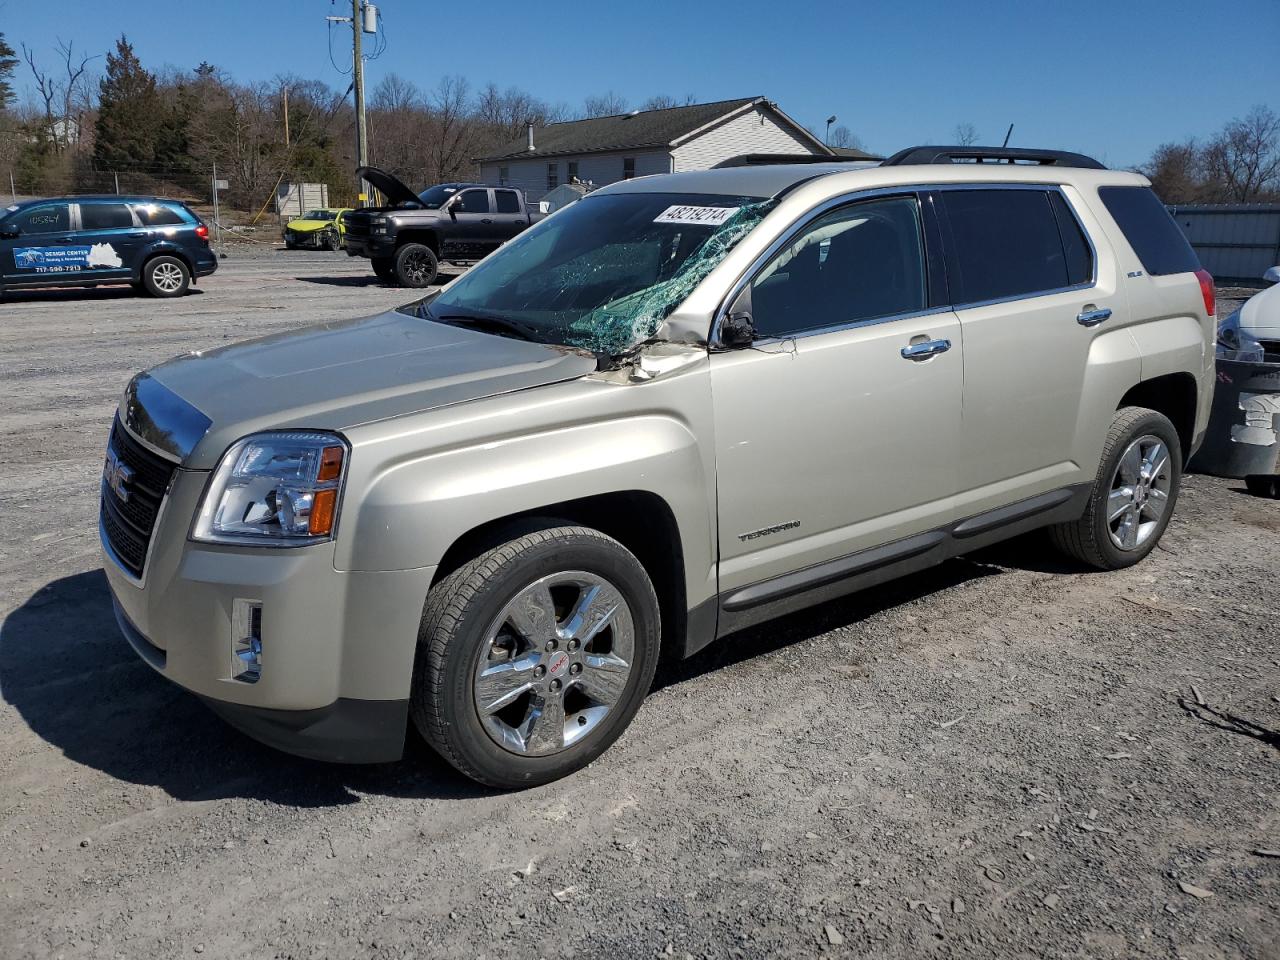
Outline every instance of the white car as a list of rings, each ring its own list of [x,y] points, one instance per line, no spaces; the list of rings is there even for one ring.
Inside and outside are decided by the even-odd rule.
[[[1267,354],[1280,354],[1280,265],[1267,269],[1263,279],[1273,285],[1246,301],[1239,310],[1239,323],[1241,330],[1247,333],[1260,342]]]

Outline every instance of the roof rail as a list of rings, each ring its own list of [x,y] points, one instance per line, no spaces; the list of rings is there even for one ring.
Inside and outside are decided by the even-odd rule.
[[[832,163],[874,163],[879,162],[877,157],[849,157],[800,154],[750,153],[728,158],[714,165],[713,169],[747,166],[781,164]]]
[[[883,161],[882,166],[952,163],[972,161],[979,163],[990,162],[1023,163],[1092,169],[1107,169],[1104,165],[1092,158],[1078,153],[1056,150],[1023,148],[931,145],[910,147],[900,151]]]

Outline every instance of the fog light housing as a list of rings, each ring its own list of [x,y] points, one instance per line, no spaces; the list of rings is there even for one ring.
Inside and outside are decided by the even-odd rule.
[[[230,678],[246,682],[255,682],[260,678],[262,670],[261,602],[236,598],[233,605],[230,670]]]

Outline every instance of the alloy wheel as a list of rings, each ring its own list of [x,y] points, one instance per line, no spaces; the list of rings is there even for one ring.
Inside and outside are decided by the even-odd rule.
[[[1172,477],[1170,454],[1164,441],[1154,435],[1145,435],[1133,441],[1125,450],[1113,475],[1107,506],[1108,531],[1113,544],[1122,551],[1133,551],[1142,548],[1158,530],[1168,508]]]
[[[163,262],[154,267],[152,271],[152,281],[157,288],[166,293],[174,293],[182,287],[183,277],[181,269],[173,263]]]
[[[485,731],[501,747],[519,755],[542,756],[565,750],[589,735],[615,707],[626,688],[634,658],[635,628],[631,609],[616,586],[595,573],[567,571],[540,578],[517,593],[490,626],[474,672],[473,687],[476,708]]]

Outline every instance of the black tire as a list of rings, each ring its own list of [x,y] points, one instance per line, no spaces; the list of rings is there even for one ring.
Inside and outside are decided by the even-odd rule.
[[[284,245],[287,250],[292,250],[297,248],[296,244],[293,240],[289,239],[285,239]]]
[[[392,258],[373,258],[371,261],[373,270],[376,276],[380,279],[389,284],[394,284],[396,279],[394,262]]]
[[[144,288],[152,297],[169,298],[185,295],[188,291],[191,277],[189,268],[181,259],[170,256],[158,256],[146,262],[142,269],[142,283]]]
[[[434,282],[438,273],[438,261],[433,251],[422,243],[406,243],[397,249],[393,262],[394,279],[401,286],[413,288],[429,287]]]
[[[660,621],[656,593],[641,563],[617,541],[594,529],[575,526],[549,526],[523,534],[487,551],[444,578],[428,594],[420,629],[411,698],[411,714],[418,731],[453,767],[478,782],[498,788],[525,788],[557,780],[591,763],[613,743],[631,721],[651,686],[659,655]],[[475,671],[490,649],[486,633],[509,602],[535,580],[566,571],[584,571],[609,581],[626,601],[634,628],[634,642],[630,672],[616,702],[588,735],[545,756],[526,755],[500,746],[481,722],[474,689]],[[563,695],[568,699],[570,687],[566,682]]]
[[[336,252],[341,249],[341,240],[336,231],[327,231],[323,238],[324,245],[327,250]]]
[[[1258,497],[1280,499],[1280,476],[1270,475],[1251,475],[1244,478],[1248,493]]]
[[[1085,564],[1101,570],[1117,570],[1140,562],[1155,548],[1168,525],[1176,504],[1182,477],[1182,457],[1179,437],[1172,423],[1163,414],[1147,408],[1127,407],[1118,411],[1108,432],[1098,470],[1084,514],[1079,520],[1050,527],[1050,537],[1059,550]],[[1168,488],[1164,510],[1151,533],[1143,542],[1129,549],[1123,549],[1112,541],[1107,506],[1120,460],[1130,445],[1142,437],[1157,437],[1168,450]]]

